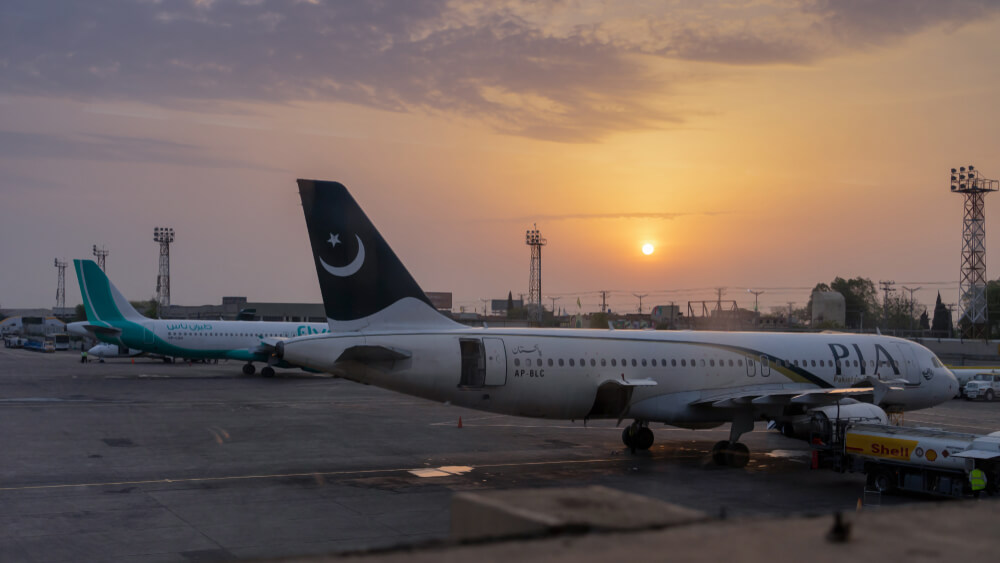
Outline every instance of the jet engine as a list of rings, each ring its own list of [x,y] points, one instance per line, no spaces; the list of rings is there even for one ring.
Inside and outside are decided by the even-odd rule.
[[[830,405],[809,409],[805,414],[793,417],[775,419],[776,426],[785,436],[808,440],[812,436],[828,436],[832,435],[835,423],[859,422],[886,425],[888,421],[888,416],[882,408],[869,403],[853,402],[839,405]]]

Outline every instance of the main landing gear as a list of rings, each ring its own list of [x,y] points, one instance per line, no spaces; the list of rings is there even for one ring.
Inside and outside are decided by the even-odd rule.
[[[274,377],[275,373],[274,369],[273,368],[269,366],[265,366],[261,371],[261,375],[266,378],[270,378]]]
[[[730,439],[717,442],[711,450],[712,459],[716,465],[743,468],[748,464],[750,457],[749,447],[738,441],[743,434],[753,429],[754,421],[751,412],[741,412],[736,414],[731,424]]]
[[[249,362],[243,366],[242,371],[244,375],[251,376],[255,373],[256,369],[253,363]]]
[[[648,450],[653,445],[654,439],[654,434],[648,427],[646,422],[636,420],[624,429],[622,435],[622,440],[625,446],[633,450]]]

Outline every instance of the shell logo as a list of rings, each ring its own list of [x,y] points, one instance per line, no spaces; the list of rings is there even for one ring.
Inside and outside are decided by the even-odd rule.
[[[932,462],[936,460],[937,456],[936,450],[930,449],[926,451],[926,458],[927,460]]]

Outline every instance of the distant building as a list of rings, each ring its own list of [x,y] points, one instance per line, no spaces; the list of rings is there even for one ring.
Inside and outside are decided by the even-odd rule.
[[[496,315],[507,315],[508,299],[504,298],[505,299],[492,299],[490,307],[492,312]],[[512,301],[514,309],[523,309],[523,299],[513,299]]]
[[[650,316],[651,320],[656,324],[668,324],[672,322],[676,322],[681,316],[679,305],[659,305],[652,308]]]
[[[242,319],[275,322],[327,322],[324,306],[320,303],[251,302],[242,296],[224,296],[221,305],[206,305],[194,306],[172,305],[160,313],[162,318],[185,319],[228,320]],[[438,310],[449,311],[452,305],[452,292],[427,292],[428,299]]]
[[[5,335],[11,334],[25,336],[45,336],[53,334],[62,333],[66,332],[66,326],[64,322],[52,316],[11,316],[0,321],[0,334]]]

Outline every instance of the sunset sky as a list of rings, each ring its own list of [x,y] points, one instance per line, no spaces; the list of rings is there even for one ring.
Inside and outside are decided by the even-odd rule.
[[[71,1],[3,0],[0,17],[0,307],[53,307],[57,282],[53,259],[91,258],[91,245],[107,245],[110,278],[133,300],[153,297],[158,266],[154,226],[173,226],[172,302],[189,305],[219,303],[223,295],[245,295],[252,301],[320,301],[295,178],[341,180],[351,191],[425,290],[454,292],[455,308],[483,308],[480,299],[527,293],[529,255],[523,233],[535,223],[549,242],[543,252],[543,293],[570,311],[598,309],[598,290],[611,290],[614,310],[635,310],[634,293],[648,293],[644,306],[715,298],[715,286],[747,308],[754,305],[748,289],[764,290],[760,307],[805,303],[814,284],[857,275],[922,288],[915,298],[930,307],[939,288],[946,302],[956,302],[963,201],[948,188],[950,167],[973,164],[989,177],[1000,178],[1000,2],[993,0],[500,1],[164,0]],[[987,198],[987,276],[1000,276],[1000,195]],[[67,274],[67,305],[81,302],[72,269]]]

